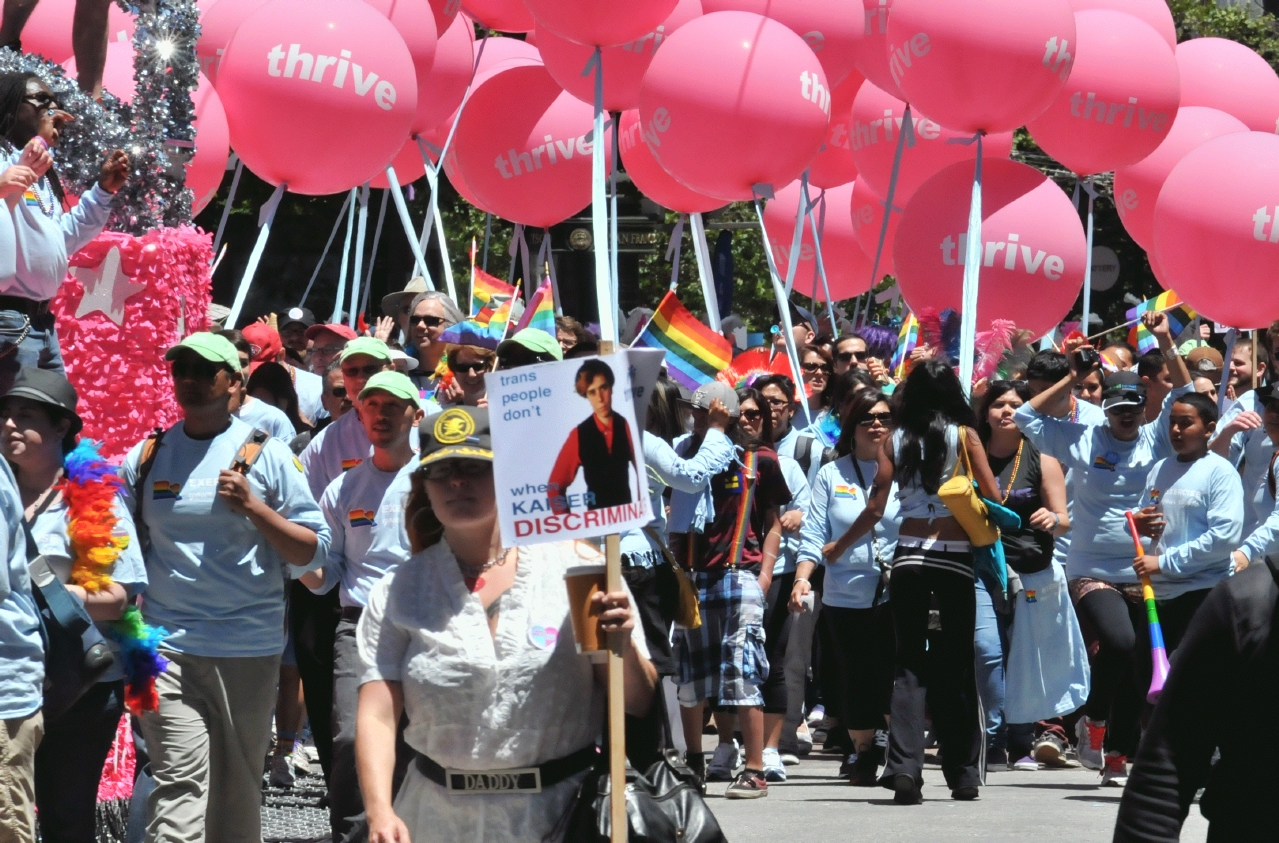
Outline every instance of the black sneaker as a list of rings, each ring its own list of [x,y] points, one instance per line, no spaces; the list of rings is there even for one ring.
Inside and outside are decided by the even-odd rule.
[[[894,777],[893,788],[895,792],[894,800],[897,804],[906,805],[916,805],[922,803],[922,794],[918,785],[912,776],[900,774]]]
[[[959,801],[970,801],[978,799],[979,795],[979,789],[976,785],[959,786],[952,789],[951,794],[953,799]]]
[[[859,787],[873,787],[878,786],[878,765],[874,753],[868,750],[857,755],[853,762],[848,778],[850,786]]]
[[[767,796],[768,786],[763,771],[746,769],[729,785],[725,793],[725,799],[754,799]]]

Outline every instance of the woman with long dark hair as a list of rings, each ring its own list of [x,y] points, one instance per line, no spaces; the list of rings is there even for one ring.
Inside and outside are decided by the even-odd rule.
[[[1000,493],[975,428],[976,419],[953,370],[943,361],[932,359],[917,363],[895,395],[899,428],[884,444],[884,453],[892,463],[889,476],[897,479],[901,521],[889,589],[897,648],[887,762],[880,784],[895,791],[895,800],[902,805],[921,802],[926,697],[933,701],[933,723],[942,744],[943,774],[955,800],[975,800],[981,780],[982,744],[974,670],[975,601],[973,556],[968,535],[937,493],[941,485],[956,474],[968,474],[986,498],[998,499]],[[934,641],[938,652],[928,652],[928,619],[934,600],[940,612],[942,629]]]

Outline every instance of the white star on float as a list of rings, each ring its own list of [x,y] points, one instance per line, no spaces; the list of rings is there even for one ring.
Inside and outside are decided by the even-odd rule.
[[[134,284],[121,267],[121,257],[118,247],[112,247],[97,268],[72,268],[72,274],[84,286],[84,294],[74,315],[78,319],[95,312],[101,312],[117,325],[122,327],[126,301],[135,294],[146,289],[146,284]]]

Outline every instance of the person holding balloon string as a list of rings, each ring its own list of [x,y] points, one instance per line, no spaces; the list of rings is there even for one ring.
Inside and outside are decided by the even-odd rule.
[[[1081,760],[1088,766],[1103,766],[1102,785],[1122,786],[1126,780],[1127,758],[1135,753],[1140,736],[1139,721],[1146,690],[1136,679],[1137,660],[1148,655],[1139,645],[1146,633],[1141,588],[1132,560],[1132,541],[1127,528],[1127,512],[1136,508],[1147,488],[1147,479],[1154,464],[1173,453],[1168,421],[1174,405],[1193,390],[1185,363],[1174,347],[1166,313],[1144,314],[1143,324],[1155,337],[1168,365],[1173,388],[1156,423],[1142,425],[1146,391],[1135,373],[1122,371],[1107,375],[1102,396],[1105,424],[1055,418],[1046,412],[1099,365],[1095,355],[1075,353],[1085,345],[1082,337],[1066,340],[1065,349],[1072,372],[1019,408],[1013,418],[1038,451],[1058,460],[1071,473],[1074,496],[1072,515],[1076,536],[1091,536],[1091,541],[1073,541],[1065,557],[1069,588],[1085,637],[1096,648],[1085,718],[1080,721]]]

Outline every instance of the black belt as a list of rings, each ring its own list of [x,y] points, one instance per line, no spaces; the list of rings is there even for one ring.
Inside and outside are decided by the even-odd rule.
[[[340,620],[358,624],[364,610],[364,607],[341,607]]]
[[[510,793],[538,793],[591,767],[600,757],[597,747],[592,744],[572,754],[546,763],[538,767],[488,770],[463,770],[443,768],[427,756],[417,752],[415,763],[422,775],[453,793],[463,794]]]
[[[49,300],[40,301],[16,296],[0,295],[0,311],[13,311],[21,313],[29,317],[41,316],[49,313]]]

